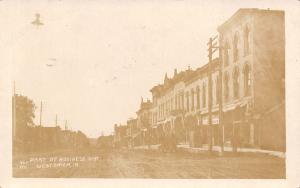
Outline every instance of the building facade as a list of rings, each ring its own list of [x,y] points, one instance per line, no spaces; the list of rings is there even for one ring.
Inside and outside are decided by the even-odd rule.
[[[152,127],[155,127],[159,133],[158,135],[175,134],[178,142],[188,143],[193,147],[201,146],[203,144],[208,144],[208,89],[208,66],[206,65],[195,70],[188,69],[179,73],[175,69],[173,78],[169,78],[165,75],[165,80],[163,84],[156,86],[151,89],[153,100],[152,114],[158,114],[158,118],[154,117],[151,119],[157,119],[157,121],[152,121]],[[218,59],[216,59],[212,62],[213,92],[212,98],[213,104],[217,106],[217,85],[216,85],[218,77]],[[213,124],[218,124],[218,118],[213,114]],[[215,106],[215,111],[217,111],[217,107]]]
[[[144,102],[142,97],[139,110],[136,112],[137,116],[137,129],[140,130],[140,135],[139,133],[137,140],[138,138],[141,142],[140,144],[144,145],[147,144],[151,144],[151,137],[149,129],[150,129],[151,121],[151,116],[150,118],[152,102],[148,99],[145,101]]]
[[[227,21],[218,28],[220,39],[220,45],[224,47],[222,52],[223,58],[223,105],[225,129],[225,140],[229,142],[233,134],[238,135],[238,140],[245,145],[258,146],[270,149],[285,150],[285,114],[284,110],[285,98],[285,88],[284,83],[285,75],[285,52],[284,11],[279,11],[252,9],[240,9]]]
[[[188,69],[178,73],[175,68],[173,77],[169,77],[165,73],[164,82],[151,88],[152,101],[142,102],[138,111],[136,123],[137,131],[136,135],[140,134],[142,144],[159,144],[164,136],[171,134],[175,135],[178,142],[188,144],[192,147],[200,147],[204,145],[221,145],[237,147],[256,147],[268,149],[285,151],[285,50],[284,11],[254,9],[240,9],[224,23],[218,27],[219,37],[220,57],[212,60],[209,64],[202,66],[195,70]],[[222,110],[218,109],[222,105]],[[211,73],[211,82],[209,79]]]
[[[129,142],[128,144],[130,148],[133,148],[135,146],[141,145],[142,142],[140,134],[141,132],[139,128],[138,127],[137,122],[137,118],[132,118],[128,120],[127,121],[127,135],[129,135]]]
[[[115,148],[119,148],[128,147],[128,144],[127,125],[119,125],[115,124],[114,126],[114,130],[113,147]]]

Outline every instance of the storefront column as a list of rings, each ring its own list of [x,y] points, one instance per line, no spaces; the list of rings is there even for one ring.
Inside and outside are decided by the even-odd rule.
[[[254,146],[254,124],[252,123],[250,123],[250,138],[249,142],[251,146]]]

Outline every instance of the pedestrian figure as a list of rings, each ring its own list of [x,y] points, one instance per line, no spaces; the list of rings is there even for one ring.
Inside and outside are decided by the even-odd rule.
[[[163,153],[164,152],[166,151],[167,147],[167,139],[165,134],[163,133],[160,138],[160,144],[161,142],[160,149]]]
[[[174,133],[173,132],[170,136],[170,150],[173,152],[175,152],[177,147],[177,141]]]
[[[236,152],[236,145],[235,130],[235,126],[233,123],[233,126],[231,138],[232,151],[235,152]]]

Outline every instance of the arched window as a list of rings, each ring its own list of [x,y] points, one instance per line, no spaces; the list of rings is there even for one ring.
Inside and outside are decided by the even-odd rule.
[[[229,74],[226,72],[224,75],[224,95],[225,101],[228,101],[229,99]]]
[[[233,95],[236,100],[239,96],[239,72],[238,67],[235,67],[233,73],[233,94],[235,95]]]
[[[206,85],[207,84],[203,83],[202,94],[202,107],[205,108],[206,106]]]
[[[162,115],[162,108],[160,104],[159,106],[159,115],[160,119]]]
[[[178,95],[176,93],[175,98],[175,110],[179,109],[178,108],[178,104],[177,99],[178,101]]]
[[[244,30],[244,55],[248,55],[250,51],[249,48],[249,39],[250,41],[249,34],[249,28],[247,25]]]
[[[233,58],[234,62],[238,60],[239,56],[239,51],[238,46],[239,48],[238,42],[239,44],[239,37],[237,32],[234,36],[233,45]]]
[[[212,82],[212,103],[213,105],[216,104],[216,97],[217,99],[216,94],[216,82],[214,79]]]
[[[219,75],[218,77],[217,75],[216,79],[215,83],[216,81],[215,88],[216,86],[215,90],[216,104],[219,104],[220,100],[220,93],[221,95],[220,90],[220,84]]]
[[[181,92],[178,96],[178,107],[181,111],[182,109],[182,94]]]
[[[196,98],[197,102],[197,109],[200,109],[200,90],[199,86],[197,86],[196,91],[196,96],[197,100]]]
[[[248,64],[245,64],[243,72],[244,74],[244,92],[245,96],[249,96],[250,95],[251,85],[251,75],[250,68]]]
[[[191,110],[194,111],[194,98],[195,94],[194,93],[194,89],[191,89],[191,104],[192,102],[191,106]]]
[[[230,48],[228,41],[226,41],[224,45],[224,51],[223,49],[224,53],[224,57],[223,59],[224,63],[224,66],[228,66],[229,64],[229,46]]]
[[[189,111],[189,92],[187,90],[186,95],[186,110]]]
[[[181,95],[181,110],[184,110],[184,92],[182,92]]]

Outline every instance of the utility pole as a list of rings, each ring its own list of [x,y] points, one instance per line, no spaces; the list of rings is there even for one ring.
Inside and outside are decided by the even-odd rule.
[[[208,66],[208,117],[209,115],[208,119],[209,131],[210,132],[209,151],[212,152],[213,150],[213,133],[212,116],[212,58],[213,54],[217,49],[213,47],[215,47],[217,43],[215,42],[214,42],[217,38],[217,36],[214,37],[209,39],[208,45],[208,49],[209,55],[208,54],[209,59]]]
[[[67,120],[65,120],[65,130],[67,130],[68,129],[67,124]]]
[[[221,129],[221,154],[223,154],[224,150],[224,131],[223,114],[223,85],[222,87],[223,83],[223,63],[222,50],[226,47],[221,46],[220,41],[222,41],[222,37],[220,35],[219,37],[219,46],[217,46],[217,42],[213,43],[214,40],[217,39],[217,36],[212,39],[211,37],[209,43],[209,55],[210,61],[209,65],[211,62],[211,61],[213,53],[219,50],[219,86],[217,95],[219,102],[219,125]],[[211,76],[211,68],[209,74]],[[211,77],[209,78],[211,79]]]
[[[223,58],[222,53],[223,53],[221,45],[222,37],[220,34],[219,39],[219,73],[219,89],[218,93],[219,103],[219,125],[221,129],[221,152],[223,155],[224,151],[224,131],[223,114],[223,91],[222,87],[223,83],[223,73],[222,75],[223,67]]]
[[[40,126],[42,126],[42,102],[41,100],[40,107]]]
[[[15,84],[15,80],[13,83],[13,105],[14,103],[13,108],[13,139],[15,139],[16,135],[16,93]]]
[[[56,113],[55,121],[55,125],[57,128],[57,122],[58,120],[57,115]]]

